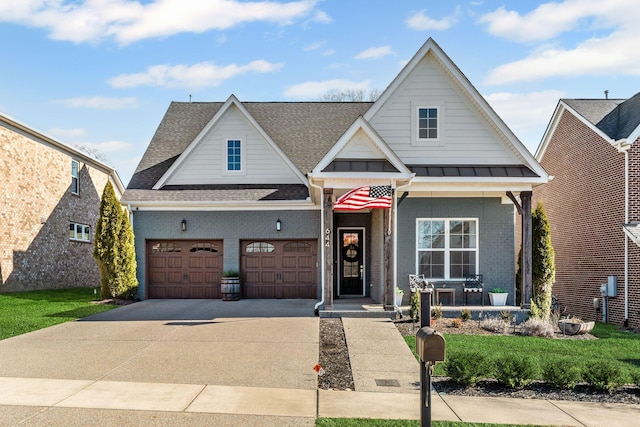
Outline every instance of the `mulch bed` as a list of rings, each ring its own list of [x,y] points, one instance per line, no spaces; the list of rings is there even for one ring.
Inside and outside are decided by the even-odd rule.
[[[442,376],[434,376],[432,380],[434,388],[442,394],[469,396],[501,397],[595,402],[640,404],[640,389],[633,387],[624,387],[611,394],[601,393],[582,383],[571,390],[562,390],[551,387],[542,382],[534,382],[521,390],[512,390],[500,385],[494,380],[481,381],[476,386],[465,388]],[[319,362],[326,373],[318,377],[318,389],[349,390],[354,390],[353,378],[341,319],[320,318],[320,339]],[[451,327],[451,319],[437,319],[435,329],[446,334],[468,334],[497,335],[479,327],[477,321],[465,321],[460,328]],[[419,327],[411,321],[399,320],[394,323],[402,335],[414,335]],[[557,332],[555,339],[598,339],[589,334],[569,336]],[[517,328],[511,328],[507,335],[517,334]]]

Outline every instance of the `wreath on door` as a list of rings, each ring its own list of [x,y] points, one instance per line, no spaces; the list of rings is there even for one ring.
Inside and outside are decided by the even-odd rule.
[[[347,246],[343,247],[342,255],[344,260],[348,262],[356,262],[360,259],[359,254],[359,246],[356,245],[352,243]]]

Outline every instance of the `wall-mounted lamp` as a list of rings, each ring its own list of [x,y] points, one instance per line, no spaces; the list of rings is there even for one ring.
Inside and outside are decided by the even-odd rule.
[[[280,219],[277,219],[276,224],[276,231],[281,231],[281,226],[282,224]]]
[[[187,226],[186,219],[183,219],[181,222],[181,229],[183,232],[187,230]]]

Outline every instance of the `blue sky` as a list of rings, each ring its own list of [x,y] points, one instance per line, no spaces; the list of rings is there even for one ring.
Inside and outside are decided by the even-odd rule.
[[[534,153],[559,98],[603,98],[606,89],[610,98],[629,98],[639,90],[640,61],[637,0],[480,1],[422,0],[293,0],[271,1],[205,0],[0,0],[0,38],[3,42],[0,72],[0,112],[65,144],[88,146],[101,152],[126,184],[171,101],[222,101],[234,94],[242,101],[316,101],[327,91],[351,89],[383,90],[429,36],[437,42],[522,141]]]

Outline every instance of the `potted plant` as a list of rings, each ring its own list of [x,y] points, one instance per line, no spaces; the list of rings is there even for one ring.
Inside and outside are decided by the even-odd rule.
[[[506,290],[498,287],[499,288],[494,288],[490,290],[489,295],[491,305],[496,306],[502,306],[506,305],[506,299],[507,301],[508,294]]]
[[[240,273],[236,270],[231,269],[223,272],[221,280],[221,292],[223,301],[236,301],[240,299]]]
[[[395,298],[395,305],[399,307],[401,307],[404,293],[402,289],[398,287],[396,287]]]
[[[588,333],[594,328],[595,322],[591,321],[590,322],[586,322],[579,318],[575,317],[561,319],[558,321],[558,325],[561,332],[566,335],[574,335]]]

